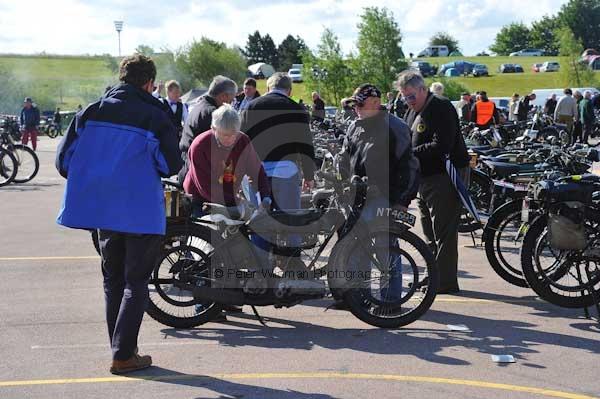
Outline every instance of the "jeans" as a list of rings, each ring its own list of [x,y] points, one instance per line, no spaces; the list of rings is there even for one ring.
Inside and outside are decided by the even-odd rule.
[[[289,178],[284,178],[270,177],[270,181],[274,205],[276,209],[283,211],[290,210],[296,210],[301,208],[301,178],[299,173],[296,173],[295,175]],[[301,243],[301,236],[293,234],[288,236],[288,242],[290,247],[298,247]]]
[[[102,259],[102,274],[103,272],[107,325],[114,360],[128,360],[134,353],[143,316],[147,306],[149,298],[148,283],[158,257],[162,240],[160,235],[122,233],[105,230],[99,230],[99,243]]]
[[[379,293],[383,302],[391,302],[399,300],[402,295],[402,265],[401,256],[396,253],[390,253],[390,249],[399,249],[399,244],[394,236],[383,237],[378,234],[375,238],[374,246],[375,244],[376,257],[379,263],[384,262],[383,266],[389,266],[388,270],[380,270],[383,274],[379,279]],[[368,198],[361,212],[360,218],[367,226],[374,221],[377,217],[383,215],[388,216],[387,210],[390,206],[389,201],[383,197]],[[351,271],[364,270],[364,264],[371,262],[367,253],[361,251],[358,256],[353,256],[350,260]],[[369,272],[372,266],[369,266]]]

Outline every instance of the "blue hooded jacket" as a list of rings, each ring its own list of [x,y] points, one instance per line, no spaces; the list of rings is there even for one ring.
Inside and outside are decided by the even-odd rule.
[[[126,233],[145,234],[164,234],[166,227],[165,208],[161,177],[168,177],[177,173],[182,165],[177,139],[177,133],[166,112],[165,105],[148,93],[129,84],[121,84],[108,91],[101,100],[88,106],[85,110],[77,114],[57,150],[56,167],[60,174],[67,179],[63,202],[57,222],[66,227],[85,229],[103,229]]]

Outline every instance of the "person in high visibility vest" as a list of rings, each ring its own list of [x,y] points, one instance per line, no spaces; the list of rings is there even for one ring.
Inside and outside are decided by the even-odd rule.
[[[486,92],[482,91],[480,94],[480,99],[473,105],[471,115],[471,121],[475,123],[478,128],[483,129],[489,129],[492,124],[497,124],[500,120],[499,116],[499,112],[495,105],[495,103],[489,100]]]

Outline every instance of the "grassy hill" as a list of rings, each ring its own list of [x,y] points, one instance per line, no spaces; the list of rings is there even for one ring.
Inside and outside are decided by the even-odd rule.
[[[116,77],[110,70],[104,57],[36,56],[0,55],[0,70],[8,70],[14,78],[13,86],[20,96],[29,95],[39,102],[43,108],[49,98],[55,100],[62,109],[73,109],[79,104],[85,104],[100,96],[106,86],[116,82]],[[565,61],[559,57],[446,57],[424,59],[433,64],[441,65],[447,62],[462,59],[487,65],[491,76],[478,78],[468,77],[459,77],[453,78],[467,86],[471,91],[486,90],[490,96],[510,96],[514,91],[523,94],[535,89],[564,87],[561,76],[557,73],[532,73],[531,64],[557,59],[562,65]],[[526,72],[519,74],[498,74],[497,69],[501,63],[520,63]],[[305,102],[310,103],[310,95],[302,84],[295,84],[293,96],[298,99],[302,98]],[[265,92],[266,81],[260,80],[258,88],[261,92]],[[6,112],[2,98],[0,98],[0,113]],[[159,76],[158,79],[168,80],[171,76]]]
[[[555,88],[563,87],[566,83],[564,82],[560,73],[536,73],[531,70],[534,63],[542,63],[546,61],[558,61],[562,66],[567,61],[562,57],[486,57],[453,57],[423,58],[433,65],[441,65],[452,61],[463,60],[486,65],[490,74],[490,77],[457,77],[451,78],[458,81],[467,86],[471,91],[486,90],[489,96],[510,96],[515,92],[522,95],[529,92],[534,89]],[[505,63],[519,64],[524,68],[524,73],[512,74],[502,74],[498,73],[499,66]]]

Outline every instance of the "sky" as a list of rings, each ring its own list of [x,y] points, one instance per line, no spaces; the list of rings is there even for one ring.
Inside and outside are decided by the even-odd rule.
[[[209,1],[205,0],[146,0],[142,2],[129,0],[0,0],[0,53],[33,54],[43,52],[51,54],[118,54],[118,40],[114,25],[115,20],[125,21],[121,37],[122,54],[131,54],[139,44],[151,45],[156,51],[165,48],[174,50],[204,36],[233,45],[245,46],[248,35],[258,30],[263,34],[269,33],[277,45],[289,34],[301,36],[311,48],[315,48],[324,29],[329,27],[336,33],[345,52],[354,51],[357,34],[357,25],[362,8],[369,6],[386,7],[392,11],[403,35],[402,47],[405,53],[417,53],[427,46],[428,40],[435,32],[445,31],[457,38],[464,55],[473,55],[488,48],[493,42],[496,34],[502,26],[512,22],[529,23],[546,15],[555,14],[567,0],[314,0],[268,0],[258,1],[236,0]]]

